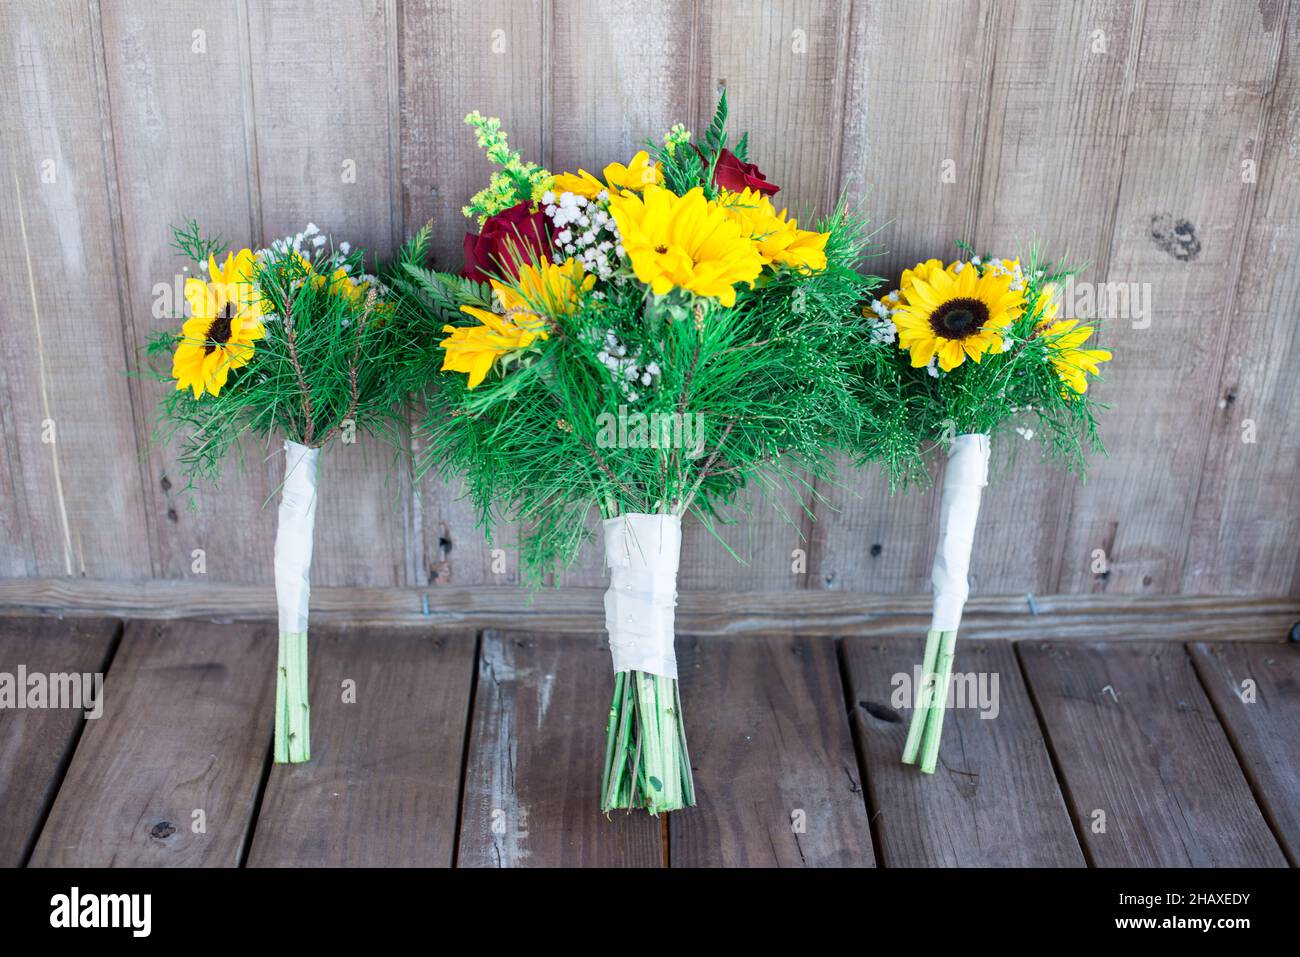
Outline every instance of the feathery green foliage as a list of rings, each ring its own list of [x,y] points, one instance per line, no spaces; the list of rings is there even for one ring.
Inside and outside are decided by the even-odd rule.
[[[899,423],[898,431],[877,424],[865,428],[855,448],[862,460],[907,463],[905,468],[890,470],[894,478],[923,478],[918,459],[904,451],[910,441],[923,453],[959,434],[982,433],[992,436],[1018,430],[1021,437],[1036,441],[1046,458],[1082,476],[1089,453],[1105,452],[1096,429],[1096,414],[1105,407],[1086,392],[1080,394],[1066,387],[1051,360],[1063,332],[1051,332],[1048,317],[1050,297],[1039,298],[1052,287],[1058,292],[1080,269],[1045,260],[1040,249],[1032,249],[1022,262],[1025,308],[1005,333],[1006,351],[985,353],[981,362],[966,361],[952,370],[933,375],[924,368],[912,368],[907,353],[891,343],[863,367],[860,386],[865,423],[883,414]],[[965,268],[980,268],[994,257],[977,257],[969,246],[958,244],[971,260]]]
[[[232,371],[219,395],[204,393],[197,399],[189,390],[169,389],[160,406],[155,427],[155,441],[179,440],[179,462],[190,480],[217,480],[225,458],[246,434],[264,438],[276,434],[310,447],[322,447],[342,435],[379,434],[399,444],[405,421],[405,397],[419,373],[418,358],[427,354],[419,331],[400,322],[382,284],[363,274],[364,252],[305,245],[297,252],[290,241],[279,241],[257,257],[250,280],[271,309],[263,318],[264,336],[257,340],[249,364]],[[175,246],[196,263],[225,248],[219,240],[205,238],[192,220],[174,230]],[[149,376],[171,383],[170,360],[179,336],[177,331],[158,332],[147,344]],[[411,244],[427,243],[427,230],[418,234]],[[408,244],[403,256],[424,254]],[[353,280],[343,279],[335,270],[344,270]]]
[[[855,271],[865,244],[864,224],[841,208],[817,229],[829,232],[827,269],[813,274],[783,269],[740,291],[733,309],[677,292],[656,298],[632,280],[608,284],[604,298],[584,297],[574,316],[552,318],[551,339],[528,361],[470,391],[462,374],[443,375],[430,405],[419,472],[434,467],[463,477],[485,528],[510,517],[523,522],[522,566],[532,583],[576,557],[592,519],[630,512],[692,514],[714,528],[750,481],[773,493],[784,489],[807,501],[813,477],[827,477],[832,470],[826,447],[848,444],[856,432],[860,407],[852,389],[863,354],[863,340],[844,318],[875,284]],[[631,402],[597,356],[610,347],[611,335],[626,352],[661,370],[657,383]],[[452,323],[464,320],[446,307],[480,295],[458,278],[410,268],[414,284],[430,292],[424,303]],[[668,431],[699,425],[695,443],[652,441],[654,417]],[[608,442],[621,413],[630,426],[625,441]],[[635,442],[636,415],[646,416],[645,444]]]

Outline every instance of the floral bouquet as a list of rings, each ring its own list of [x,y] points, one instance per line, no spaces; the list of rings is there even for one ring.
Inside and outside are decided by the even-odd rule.
[[[948,456],[942,484],[938,544],[932,567],[933,611],[903,761],[932,774],[936,768],[958,628],[968,592],[967,576],[983,486],[987,484],[991,436],[1012,427],[1024,440],[1038,439],[1050,457],[1081,473],[1087,450],[1101,450],[1095,427],[1096,406],[1087,393],[1088,380],[1112,354],[1084,346],[1095,330],[1072,319],[1059,319],[1058,290],[1074,273],[1032,255],[1026,261],[980,257],[963,245],[967,258],[945,265],[935,258],[904,271],[899,287],[863,310],[876,342],[889,345],[866,366],[868,408],[878,407],[880,394],[893,394],[897,409],[915,435],[947,444]]]
[[[469,114],[480,145],[501,168],[464,210],[481,228],[465,238],[465,267],[460,277],[408,266],[403,287],[422,296],[427,313],[447,317],[440,344],[445,372],[430,406],[425,459],[462,474],[485,527],[507,518],[520,522],[521,569],[532,584],[574,559],[598,517],[610,579],[604,603],[614,677],[600,792],[600,807],[665,812],[695,804],[673,643],[682,520],[692,517],[713,530],[748,482],[801,493],[829,469],[826,446],[852,440],[860,407],[853,389],[866,345],[847,318],[874,285],[855,271],[864,247],[863,224],[841,208],[809,231],[770,202],[775,187],[747,159],[747,137],[728,148],[725,96],[699,142],[679,124],[625,164],[613,162],[601,171],[553,174],[512,152],[497,120]]]
[[[190,314],[179,331],[157,334],[149,344],[149,354],[171,354],[171,371],[158,376],[175,384],[160,409],[160,439],[179,439],[180,461],[192,484],[197,477],[216,479],[224,457],[244,434],[284,437],[284,474],[274,550],[274,565],[279,627],[274,753],[275,762],[302,762],[310,759],[307,653],[307,628],[319,453],[333,442],[353,443],[357,431],[376,432],[401,424],[400,403],[411,384],[395,373],[411,368],[415,342],[393,318],[394,311],[377,277],[363,273],[363,254],[342,243],[333,247],[314,225],[265,249],[227,252],[221,240],[204,238],[195,222],[173,230],[175,245],[207,278],[187,277],[183,290]]]

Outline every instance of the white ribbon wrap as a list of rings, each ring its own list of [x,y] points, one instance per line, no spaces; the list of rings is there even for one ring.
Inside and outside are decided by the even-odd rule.
[[[279,507],[274,557],[275,582],[280,633],[306,632],[307,628],[316,495],[318,449],[310,448],[291,441],[285,441],[285,474]]]
[[[674,650],[674,622],[681,539],[680,519],[677,515],[632,513],[605,520],[603,524],[606,564],[612,575],[605,596],[606,625],[615,672],[636,671],[677,679],[677,668]]]
[[[951,447],[943,482],[938,545],[932,567],[933,613],[930,629],[934,631],[954,631],[958,629],[969,589],[968,573],[982,490],[987,484],[989,453],[989,437],[985,434],[964,434],[956,437]]]

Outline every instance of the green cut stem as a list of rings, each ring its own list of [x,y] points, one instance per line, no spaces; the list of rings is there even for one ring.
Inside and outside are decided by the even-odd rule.
[[[924,652],[921,673],[921,683],[916,693],[911,719],[902,757],[903,764],[915,764],[920,750],[936,679],[935,668],[942,632],[932,629],[928,634]]]
[[[300,763],[310,760],[310,711],[308,698],[307,633],[303,632],[281,632],[279,636],[274,744],[274,762],[279,763]]]
[[[695,804],[694,786],[681,716],[680,695],[676,679],[634,671],[616,674],[614,692],[606,727],[606,754],[601,786],[601,809],[606,813],[618,809],[643,808],[653,814],[686,808]]]
[[[929,774],[934,773],[937,767],[942,729],[945,714],[954,657],[954,649],[957,630],[942,632],[936,667],[936,678],[933,697],[928,711],[921,754],[921,772]]]
[[[606,735],[606,749],[601,779],[602,785],[602,806],[604,802],[604,791],[605,783],[609,781],[614,759],[616,747],[616,735],[620,711],[619,706],[625,681],[625,673],[620,672],[615,674],[615,680],[613,694],[607,722]]]

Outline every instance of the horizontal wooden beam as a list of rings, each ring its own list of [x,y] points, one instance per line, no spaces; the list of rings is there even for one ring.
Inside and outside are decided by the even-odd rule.
[[[975,596],[967,603],[962,638],[1051,638],[1059,640],[1131,639],[1210,640],[1282,640],[1300,617],[1300,598],[1069,595],[1033,596]],[[472,628],[527,628],[531,631],[603,633],[603,589],[571,587],[534,592],[507,586],[452,586],[421,589],[397,588],[319,587],[311,591],[312,622]],[[828,635],[912,636],[926,629],[930,608],[929,596],[894,596],[832,591],[792,592],[683,592],[679,598],[677,631],[682,634],[736,634],[781,631]],[[132,582],[82,579],[0,579],[0,614],[255,621],[275,618],[274,592],[272,586],[161,580]]]

